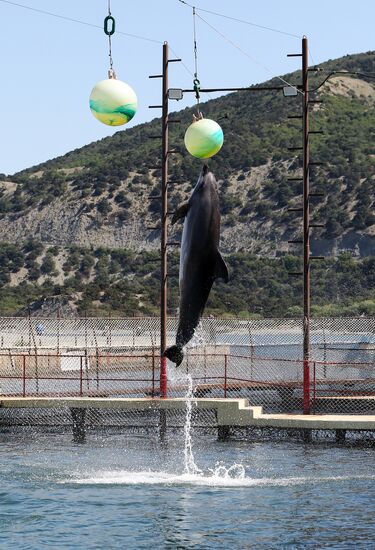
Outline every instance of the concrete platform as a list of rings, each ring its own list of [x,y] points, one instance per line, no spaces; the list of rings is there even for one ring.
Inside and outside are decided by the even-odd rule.
[[[370,431],[375,430],[375,415],[353,415],[345,414],[341,415],[321,414],[311,415],[289,414],[264,414],[261,407],[249,406],[248,399],[212,399],[198,398],[193,400],[193,406],[199,409],[216,410],[218,427],[268,427],[290,429],[313,430],[363,430]],[[118,409],[139,411],[152,410],[160,411],[165,410],[186,410],[186,402],[185,398],[170,398],[166,399],[154,398],[54,398],[39,397],[27,398],[20,398],[2,397],[0,401],[0,408],[62,408],[67,407],[74,410],[81,409]]]

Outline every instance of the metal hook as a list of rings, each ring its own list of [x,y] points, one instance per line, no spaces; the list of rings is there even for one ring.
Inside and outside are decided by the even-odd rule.
[[[114,34],[115,30],[115,20],[113,16],[109,15],[105,17],[104,22],[104,31],[106,35],[110,36]],[[111,26],[110,30],[108,27],[110,22]]]

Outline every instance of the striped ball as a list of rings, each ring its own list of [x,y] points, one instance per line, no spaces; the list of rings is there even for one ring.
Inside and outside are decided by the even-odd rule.
[[[223,132],[220,126],[213,120],[203,118],[203,119],[193,122],[186,131],[184,139],[185,145],[189,153],[196,158],[205,159],[212,157],[221,149],[224,139]]]
[[[107,125],[112,126],[117,126],[125,124],[133,118],[137,109],[137,98],[133,89],[127,84],[119,80],[113,78],[100,81],[94,87],[90,96],[90,108],[92,113],[98,120]]]

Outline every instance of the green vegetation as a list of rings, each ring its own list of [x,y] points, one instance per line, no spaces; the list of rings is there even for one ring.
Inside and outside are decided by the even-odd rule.
[[[157,252],[134,253],[128,250],[113,250],[102,248],[91,250],[74,246],[64,249],[66,259],[62,266],[64,281],[61,285],[53,280],[57,277],[56,258],[57,246],[46,250],[33,240],[35,249],[30,249],[31,240],[23,248],[0,242],[0,255],[1,259],[0,280],[4,282],[0,292],[0,314],[12,314],[27,307],[31,302],[52,296],[60,296],[77,308],[79,314],[102,315],[110,312],[114,315],[153,315],[158,313],[160,276]],[[301,269],[301,261],[299,257],[289,255],[274,259],[262,258],[244,253],[238,253],[226,257],[231,275],[228,285],[218,280],[214,285],[206,310],[207,314],[241,316],[295,316],[301,314],[302,292],[302,281],[288,274]],[[315,265],[312,272],[313,311],[315,315],[372,315],[375,311],[375,256],[356,261],[350,254],[343,254],[337,259],[326,260]],[[174,276],[169,283],[169,309],[171,314],[175,314],[178,304],[178,281]],[[16,286],[9,286],[12,273],[16,273],[22,268],[29,269],[26,279]],[[176,273],[178,269],[178,253],[170,254],[170,271]]]
[[[283,241],[300,236],[301,225],[297,214],[287,209],[301,205],[302,183],[287,178],[301,176],[301,155],[287,149],[301,144],[300,120],[287,117],[301,113],[301,97],[285,99],[281,93],[255,93],[239,92],[201,104],[204,115],[219,121],[224,130],[225,140],[222,152],[210,161],[210,167],[220,180],[219,185],[223,229],[251,226],[258,233],[256,246],[252,246],[251,236],[237,248],[244,251],[228,254],[227,259],[231,272],[230,284],[216,283],[207,306],[206,314],[224,315],[292,316],[301,314],[302,292],[301,280],[287,274],[300,269],[300,259],[290,254],[268,259],[262,249],[262,238],[268,244]],[[160,232],[160,143],[146,137],[160,133],[160,119],[134,127],[9,177],[1,175],[0,202],[0,218],[11,225],[14,220],[49,206],[72,205],[75,219],[85,215],[94,229],[106,225],[113,230],[131,223],[135,214],[144,216],[144,228],[151,226],[156,240]],[[0,311],[4,314],[13,314],[31,302],[51,296],[62,296],[82,314],[87,314],[149,315],[158,313],[160,276],[157,252],[136,252],[128,250],[72,246],[69,237],[62,235],[63,246],[53,246],[30,239],[23,243],[0,243]],[[337,93],[334,82],[310,96],[324,101],[312,107],[311,128],[324,130],[324,136],[310,136],[311,161],[324,163],[310,166],[311,192],[324,194],[324,198],[311,198],[314,221],[323,222],[325,227],[314,229],[313,238],[331,241],[351,231],[369,240],[374,236],[375,204],[373,129],[375,125],[374,98],[364,97],[349,88],[347,93]],[[371,257],[358,260],[348,253],[314,264],[312,271],[312,300],[314,315],[373,315],[375,307],[374,281],[375,259]],[[170,145],[182,152],[170,160],[169,211],[174,210],[186,197],[200,170],[201,162],[187,154],[183,144],[184,131],[191,121],[193,109],[188,108],[177,114],[182,123],[170,125]],[[375,71],[375,51],[321,63],[322,70]],[[174,313],[178,303],[177,278],[169,279],[169,311]],[[318,86],[328,73],[311,73],[311,88]],[[170,272],[178,272],[178,254],[170,254]],[[284,75],[290,83],[300,82],[300,73]],[[248,249],[257,251],[258,255],[247,253]],[[281,84],[274,79],[267,84]]]

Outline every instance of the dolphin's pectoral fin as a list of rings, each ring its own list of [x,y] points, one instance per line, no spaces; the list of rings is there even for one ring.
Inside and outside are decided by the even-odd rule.
[[[190,206],[189,201],[187,201],[178,207],[178,208],[174,213],[171,221],[173,225],[174,224],[180,219],[181,219],[185,218],[188,212]]]
[[[218,251],[217,253],[215,269],[214,276],[215,280],[217,278],[222,278],[227,283],[229,279],[229,274],[227,266],[220,252]]]

